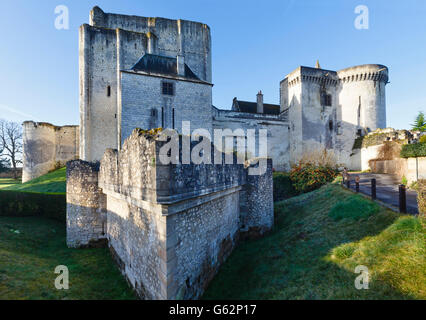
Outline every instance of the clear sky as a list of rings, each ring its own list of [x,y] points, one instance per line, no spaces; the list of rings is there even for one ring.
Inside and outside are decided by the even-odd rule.
[[[390,71],[390,83],[387,87],[387,125],[397,128],[408,128],[418,111],[426,111],[426,0],[391,1],[387,0],[282,0],[273,1],[227,0],[148,0],[140,1],[122,0],[118,1],[48,0],[0,0],[0,117],[15,121],[32,120],[50,122],[58,125],[79,124],[78,86],[78,26],[88,22],[90,9],[97,4],[106,12],[199,21],[209,25],[212,32],[213,104],[220,108],[229,109],[233,98],[255,101],[257,91],[263,90],[265,103],[279,103],[279,81],[300,65],[311,66],[319,59],[322,68],[336,70],[360,64],[378,63],[388,66]],[[69,8],[70,30],[57,30],[54,23],[56,17],[54,10],[57,5],[65,5]],[[369,10],[369,29],[359,30],[355,28],[354,22],[357,15],[354,11],[357,5],[366,5]]]

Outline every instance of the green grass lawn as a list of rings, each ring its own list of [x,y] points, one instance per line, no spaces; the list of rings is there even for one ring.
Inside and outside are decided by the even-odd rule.
[[[65,240],[65,225],[56,221],[37,217],[17,218],[0,217],[0,300],[5,299],[135,299],[135,296],[113,262],[109,252],[107,248],[79,250],[66,248]],[[55,278],[59,275],[54,273],[55,267],[59,265],[66,265],[69,270],[69,290],[57,290],[54,285]]]
[[[203,299],[426,299],[426,258],[425,219],[408,216],[401,216],[343,188],[335,184],[330,184],[316,191],[286,200],[275,204],[275,226],[273,231],[262,239],[245,242],[235,249],[205,293]],[[370,281],[368,290],[357,290],[354,284],[355,278],[360,275],[353,272],[358,264],[369,267]]]
[[[20,184],[20,180],[16,180],[9,178],[0,178],[0,190],[5,188],[10,187],[17,184]]]
[[[2,188],[2,190],[18,191],[25,192],[48,193],[66,193],[66,168],[64,167],[59,169],[27,182],[23,184],[22,183],[18,183]]]

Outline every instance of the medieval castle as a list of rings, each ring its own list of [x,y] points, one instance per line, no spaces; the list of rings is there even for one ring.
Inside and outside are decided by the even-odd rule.
[[[321,148],[333,151],[340,162],[353,169],[362,169],[362,152],[352,150],[356,137],[386,126],[385,86],[388,82],[388,70],[384,65],[368,64],[336,71],[307,67],[298,67],[280,82],[280,105],[264,103],[262,93],[258,92],[255,103],[234,98],[231,110],[221,110],[212,105],[212,74],[210,29],[207,25],[195,22],[104,13],[98,6],[90,12],[90,22],[80,27],[79,71],[80,77],[80,126],[56,127],[46,123],[24,122],[24,158],[23,181],[28,181],[68,162],[67,171],[67,240],[70,247],[83,247],[106,240],[123,273],[141,297],[154,299],[197,298],[241,236],[265,233],[273,224],[272,170],[288,170],[306,151]],[[138,129],[171,128],[181,132],[184,120],[190,122],[191,130],[202,128],[212,132],[216,129],[266,129],[268,164],[267,172],[259,176],[247,175],[247,165],[163,165],[158,162],[158,150],[163,143],[153,135]]]

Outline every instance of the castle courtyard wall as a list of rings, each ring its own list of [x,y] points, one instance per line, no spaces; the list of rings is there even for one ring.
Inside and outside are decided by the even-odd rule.
[[[274,169],[278,171],[290,171],[290,152],[289,123],[287,118],[281,116],[260,114],[246,113],[227,110],[222,110],[213,108],[213,130],[229,129],[233,131],[240,129],[242,129],[246,135],[248,129],[252,129],[256,130],[256,150],[258,150],[259,133],[259,129],[267,129],[267,157],[272,158],[273,159]],[[250,154],[250,157],[256,158],[260,154]]]

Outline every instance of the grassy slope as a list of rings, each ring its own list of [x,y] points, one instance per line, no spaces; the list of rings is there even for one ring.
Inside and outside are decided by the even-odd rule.
[[[23,184],[15,184],[1,189],[3,190],[8,190],[25,192],[48,193],[66,193],[66,168],[65,167],[49,173],[37,178]]]
[[[12,218],[0,217],[0,299],[134,299],[135,297],[113,262],[107,249],[67,249],[65,241],[65,225],[52,220],[32,217],[28,218]],[[55,278],[59,275],[54,273],[55,267],[62,264],[69,268],[69,290],[57,290],[54,285]]]
[[[224,265],[205,293],[203,299],[394,299],[426,299],[425,222],[413,217],[402,217],[391,211],[375,205],[371,201],[342,188],[337,185],[327,185],[318,190],[275,204],[276,220],[274,230],[264,238],[243,243],[236,249]],[[370,276],[369,290],[357,290],[354,285],[355,278],[359,275],[353,272],[357,265],[364,265],[369,268]],[[370,214],[360,215],[358,210],[349,206],[358,206],[364,210],[368,210]],[[335,213],[342,209],[342,203],[347,206],[340,215]]]

